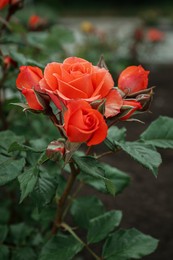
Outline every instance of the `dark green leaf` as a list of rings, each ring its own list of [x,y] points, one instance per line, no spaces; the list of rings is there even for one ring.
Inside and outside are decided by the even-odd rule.
[[[82,250],[83,246],[83,245],[72,236],[66,236],[61,234],[57,234],[56,236],[50,239],[47,243],[42,249],[41,253],[39,257],[39,260],[49,260],[47,259],[56,260],[64,260],[69,259],[67,260],[73,259],[73,258],[76,254]]]
[[[112,167],[109,165],[102,163],[101,166],[104,171],[105,175],[105,177],[109,179],[113,183],[114,187],[115,193],[116,194],[120,193],[129,183],[130,181],[130,177],[124,172],[114,167]],[[105,181],[104,181],[101,179],[97,179],[85,174],[86,173],[80,173],[79,175],[79,179],[90,185],[95,188],[104,193],[108,192],[106,187],[105,185]]]
[[[24,223],[17,223],[19,224],[14,224],[10,226],[10,233],[13,239],[13,242],[17,245],[23,244],[33,231],[33,228],[32,228]]]
[[[116,150],[114,149],[118,147],[117,146],[116,142],[123,142],[125,141],[126,133],[126,129],[124,127],[120,129],[117,127],[115,126],[113,126],[109,128],[107,137],[104,142],[105,142],[105,143],[108,147],[109,149],[114,150]]]
[[[53,177],[52,177],[45,172],[40,172],[38,177],[37,182],[35,186],[35,191],[32,193],[32,197],[34,201],[37,205],[39,207],[40,207],[49,203],[51,203],[50,202],[55,194],[57,185],[57,182],[55,178]]]
[[[0,208],[0,224],[6,224],[8,222],[10,217],[10,213],[8,209],[4,208]]]
[[[20,185],[21,195],[20,199],[20,203],[32,192],[36,184],[38,177],[37,171],[36,171],[34,167],[31,168],[20,175],[18,176],[18,180]]]
[[[24,142],[24,137],[22,136],[17,136],[16,134],[9,130],[5,131],[1,131],[0,134],[0,147],[2,147],[7,150],[8,150],[9,146],[13,143],[15,142],[22,143]]]
[[[0,242],[2,243],[6,238],[8,231],[8,227],[5,225],[0,225]]]
[[[0,245],[0,260],[5,260],[9,259],[9,248],[8,247],[4,245]]]
[[[21,144],[17,142],[15,142],[11,144],[8,150],[8,152],[21,151],[31,151],[33,152],[40,153],[44,150],[39,150],[26,145]]]
[[[29,247],[22,247],[15,249],[13,252],[12,256],[12,260],[36,260],[36,258],[37,260],[36,255],[33,249]]]
[[[155,177],[156,177],[158,172],[158,168],[160,165],[162,161],[160,154],[151,147],[140,142],[127,142],[123,144],[119,142],[119,146],[134,159],[148,169],[151,170]]]
[[[75,222],[77,223],[79,227],[82,227],[87,229],[89,226],[89,220],[100,215],[104,213],[105,211],[104,207],[102,203],[99,199],[95,197],[91,197],[87,196],[88,197],[81,197],[75,200],[72,205],[71,209],[71,213],[73,217]]]
[[[25,160],[22,158],[23,159],[13,160],[12,158],[1,155],[0,156],[0,185],[3,185],[15,179],[21,172],[25,164]]]
[[[103,251],[103,255],[104,259],[112,260],[119,259],[127,260],[130,259],[140,259],[144,256],[151,254],[156,249],[158,244],[158,240],[148,235],[146,235],[137,230],[133,228],[132,229],[126,230],[120,230],[109,236],[104,246]]]
[[[158,119],[151,123],[149,127],[141,134],[141,138],[145,143],[150,144],[157,147],[164,148],[173,148],[173,118],[168,117],[164,116],[160,116]]]
[[[113,183],[110,179],[105,176],[105,172],[103,168],[102,167],[101,163],[93,157],[89,156],[81,156],[74,155],[73,158],[81,171],[82,172],[85,174],[89,175],[93,177],[93,179],[103,180],[107,189],[110,194],[115,195],[116,189],[115,191],[115,187]]]
[[[122,217],[122,213],[121,211],[117,211],[113,210],[115,211],[110,211],[103,214],[90,220],[89,227],[88,231],[87,238],[88,243],[95,243],[100,241],[107,237],[107,236],[110,232],[114,230],[115,227],[119,226]]]

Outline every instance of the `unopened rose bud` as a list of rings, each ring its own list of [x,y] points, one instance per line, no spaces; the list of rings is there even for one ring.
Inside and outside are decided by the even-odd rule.
[[[54,161],[58,161],[59,160],[64,156],[65,152],[65,147],[64,140],[60,139],[59,140],[53,141],[49,144],[46,150],[46,153],[47,157]]]
[[[17,62],[14,60],[9,56],[5,56],[3,60],[5,68],[5,69],[9,69],[11,67],[17,67]]]
[[[34,89],[38,89],[39,81],[42,79],[43,75],[41,69],[37,67],[29,66],[21,66],[20,68],[20,72],[17,78],[16,83],[17,87],[22,93],[25,97],[30,108],[36,110],[43,110],[45,109],[43,103],[41,102],[40,101],[34,90]]]
[[[130,66],[128,67],[124,70],[121,73],[118,80],[118,88],[123,91],[126,95],[129,95],[136,92],[146,89],[148,84],[148,77],[149,71],[147,71],[140,65],[138,66]]]

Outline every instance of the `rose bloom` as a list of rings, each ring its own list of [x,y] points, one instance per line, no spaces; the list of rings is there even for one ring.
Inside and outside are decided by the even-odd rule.
[[[42,79],[43,75],[41,69],[37,67],[29,66],[21,66],[20,68],[20,72],[16,80],[16,83],[17,87],[22,93],[25,97],[30,108],[36,110],[42,110],[44,109],[42,105],[39,101],[33,89],[37,87],[40,80]]]
[[[109,95],[109,100],[111,100],[110,96],[116,95],[117,103],[115,99],[112,104],[106,105],[106,117],[113,116],[119,112],[121,106],[122,100],[120,95],[116,90],[112,90],[114,82],[110,73],[105,68],[101,68],[97,66],[93,66],[91,63],[84,59],[76,57],[70,57],[65,59],[63,63],[59,63],[55,62],[50,63],[45,67],[44,74],[44,78],[40,82],[40,88],[42,91],[47,93],[58,108],[61,109],[60,100],[66,105],[71,100],[76,100],[80,99],[85,101],[90,102],[98,100],[105,98]]]
[[[148,84],[148,77],[149,71],[147,71],[140,65],[138,66],[130,66],[126,68],[126,69],[122,71],[118,79],[118,88],[128,95],[131,94],[138,92],[147,88]]]
[[[71,143],[72,142],[76,142],[81,143],[86,142],[88,146],[95,145],[101,143],[106,137],[108,128],[106,123],[105,122],[103,117],[98,110],[92,109],[92,107],[87,102],[82,100],[77,100],[79,101],[73,101],[69,102],[67,106],[67,110],[64,114],[64,127],[67,136]]]

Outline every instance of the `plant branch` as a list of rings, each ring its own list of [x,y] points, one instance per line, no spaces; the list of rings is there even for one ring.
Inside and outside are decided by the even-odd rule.
[[[56,216],[53,227],[52,228],[52,234],[54,234],[58,231],[57,230],[61,225],[63,217],[64,210],[65,204],[67,200],[67,199],[75,181],[77,176],[79,172],[75,167],[73,162],[70,162],[71,174],[70,174],[64,191],[58,202],[58,204]]]
[[[97,260],[101,260],[102,258],[100,257],[94,252],[93,251],[86,243],[82,240],[81,239],[72,229],[69,225],[65,223],[61,223],[61,227],[62,227],[66,230],[77,240],[84,246],[93,257]]]

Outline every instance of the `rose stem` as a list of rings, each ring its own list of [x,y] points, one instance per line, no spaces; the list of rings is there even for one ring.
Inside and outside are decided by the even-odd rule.
[[[79,173],[79,172],[75,167],[73,162],[70,162],[71,173],[68,178],[66,186],[64,191],[58,202],[57,209],[56,217],[52,229],[51,233],[54,234],[56,234],[57,230],[60,226],[62,222],[63,215],[64,209],[65,204],[69,194],[72,188],[76,178]]]
[[[69,225],[65,223],[61,223],[61,227],[62,227],[66,230],[77,240],[82,244],[83,244],[83,245],[90,253],[96,260],[100,260],[103,259],[94,253],[96,252],[92,252],[94,251],[82,240],[81,239],[72,229]]]

